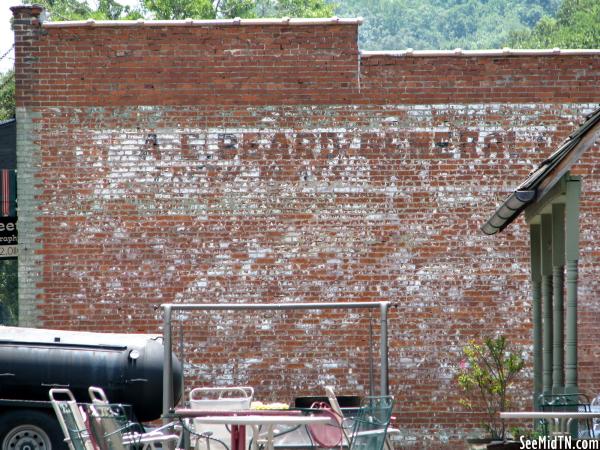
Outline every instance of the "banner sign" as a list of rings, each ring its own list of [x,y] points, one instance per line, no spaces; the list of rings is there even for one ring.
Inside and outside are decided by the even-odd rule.
[[[0,169],[0,216],[4,217],[8,216],[12,217],[16,216],[16,174],[16,170],[4,169]]]
[[[0,217],[0,259],[11,258],[18,258],[18,244],[17,217]]]

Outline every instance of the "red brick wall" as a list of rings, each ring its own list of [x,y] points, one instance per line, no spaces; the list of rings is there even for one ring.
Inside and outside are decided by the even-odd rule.
[[[405,56],[379,55],[363,56],[361,60],[363,93],[367,96],[365,102],[378,104],[403,103],[413,104],[462,103],[583,103],[596,102],[597,98],[590,88],[598,81],[600,55],[556,55],[530,56],[517,54],[480,56]]]
[[[356,24],[63,27],[39,27],[26,16],[17,28],[17,93],[19,129],[19,195],[21,250],[21,320],[24,325],[95,330],[159,332],[160,315],[155,306],[168,302],[299,302],[388,300],[397,303],[390,316],[390,386],[397,400],[397,424],[404,432],[403,446],[448,446],[481,420],[460,407],[454,380],[462,346],[469,339],[504,331],[515,345],[530,353],[531,339],[528,269],[528,230],[521,219],[497,237],[486,237],[478,230],[500,200],[561,142],[600,99],[600,55],[420,56],[358,55]],[[355,311],[310,315],[291,313],[189,315],[185,329],[189,384],[246,383],[256,386],[259,399],[289,399],[297,393],[316,393],[323,384],[334,384],[340,392],[364,392],[368,389],[369,315]],[[580,291],[582,348],[580,355],[582,387],[594,395],[600,374],[597,365],[597,235],[598,149],[593,149],[574,170],[584,175]],[[528,405],[529,373],[521,385],[521,404]]]

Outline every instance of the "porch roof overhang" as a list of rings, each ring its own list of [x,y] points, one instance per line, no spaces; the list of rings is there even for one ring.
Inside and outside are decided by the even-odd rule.
[[[587,149],[594,145],[600,135],[600,107],[586,117],[585,122],[567,138],[555,152],[530,173],[527,179],[518,186],[503,202],[481,228],[484,234],[492,235],[501,231],[516,219],[522,211],[530,205],[543,199]]]

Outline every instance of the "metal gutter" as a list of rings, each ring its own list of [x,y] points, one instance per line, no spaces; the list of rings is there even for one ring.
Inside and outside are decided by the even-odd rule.
[[[514,221],[527,206],[543,198],[588,148],[594,145],[600,134],[600,107],[586,117],[586,121],[568,137],[558,149],[548,158],[541,163],[517,189],[510,194],[481,228],[482,232],[488,235],[492,235],[501,231]]]
[[[480,229],[487,235],[492,235],[502,230],[516,218],[525,207],[535,199],[536,195],[536,190],[516,190],[510,195],[496,211],[494,214]]]

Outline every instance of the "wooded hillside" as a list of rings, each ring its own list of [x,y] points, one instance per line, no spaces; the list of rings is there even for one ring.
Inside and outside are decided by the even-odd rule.
[[[337,1],[336,14],[341,17],[364,17],[360,32],[360,49],[367,50],[435,49],[485,49],[509,46],[515,48],[551,48],[557,46],[564,48],[600,48],[600,2],[595,0],[361,0]]]

